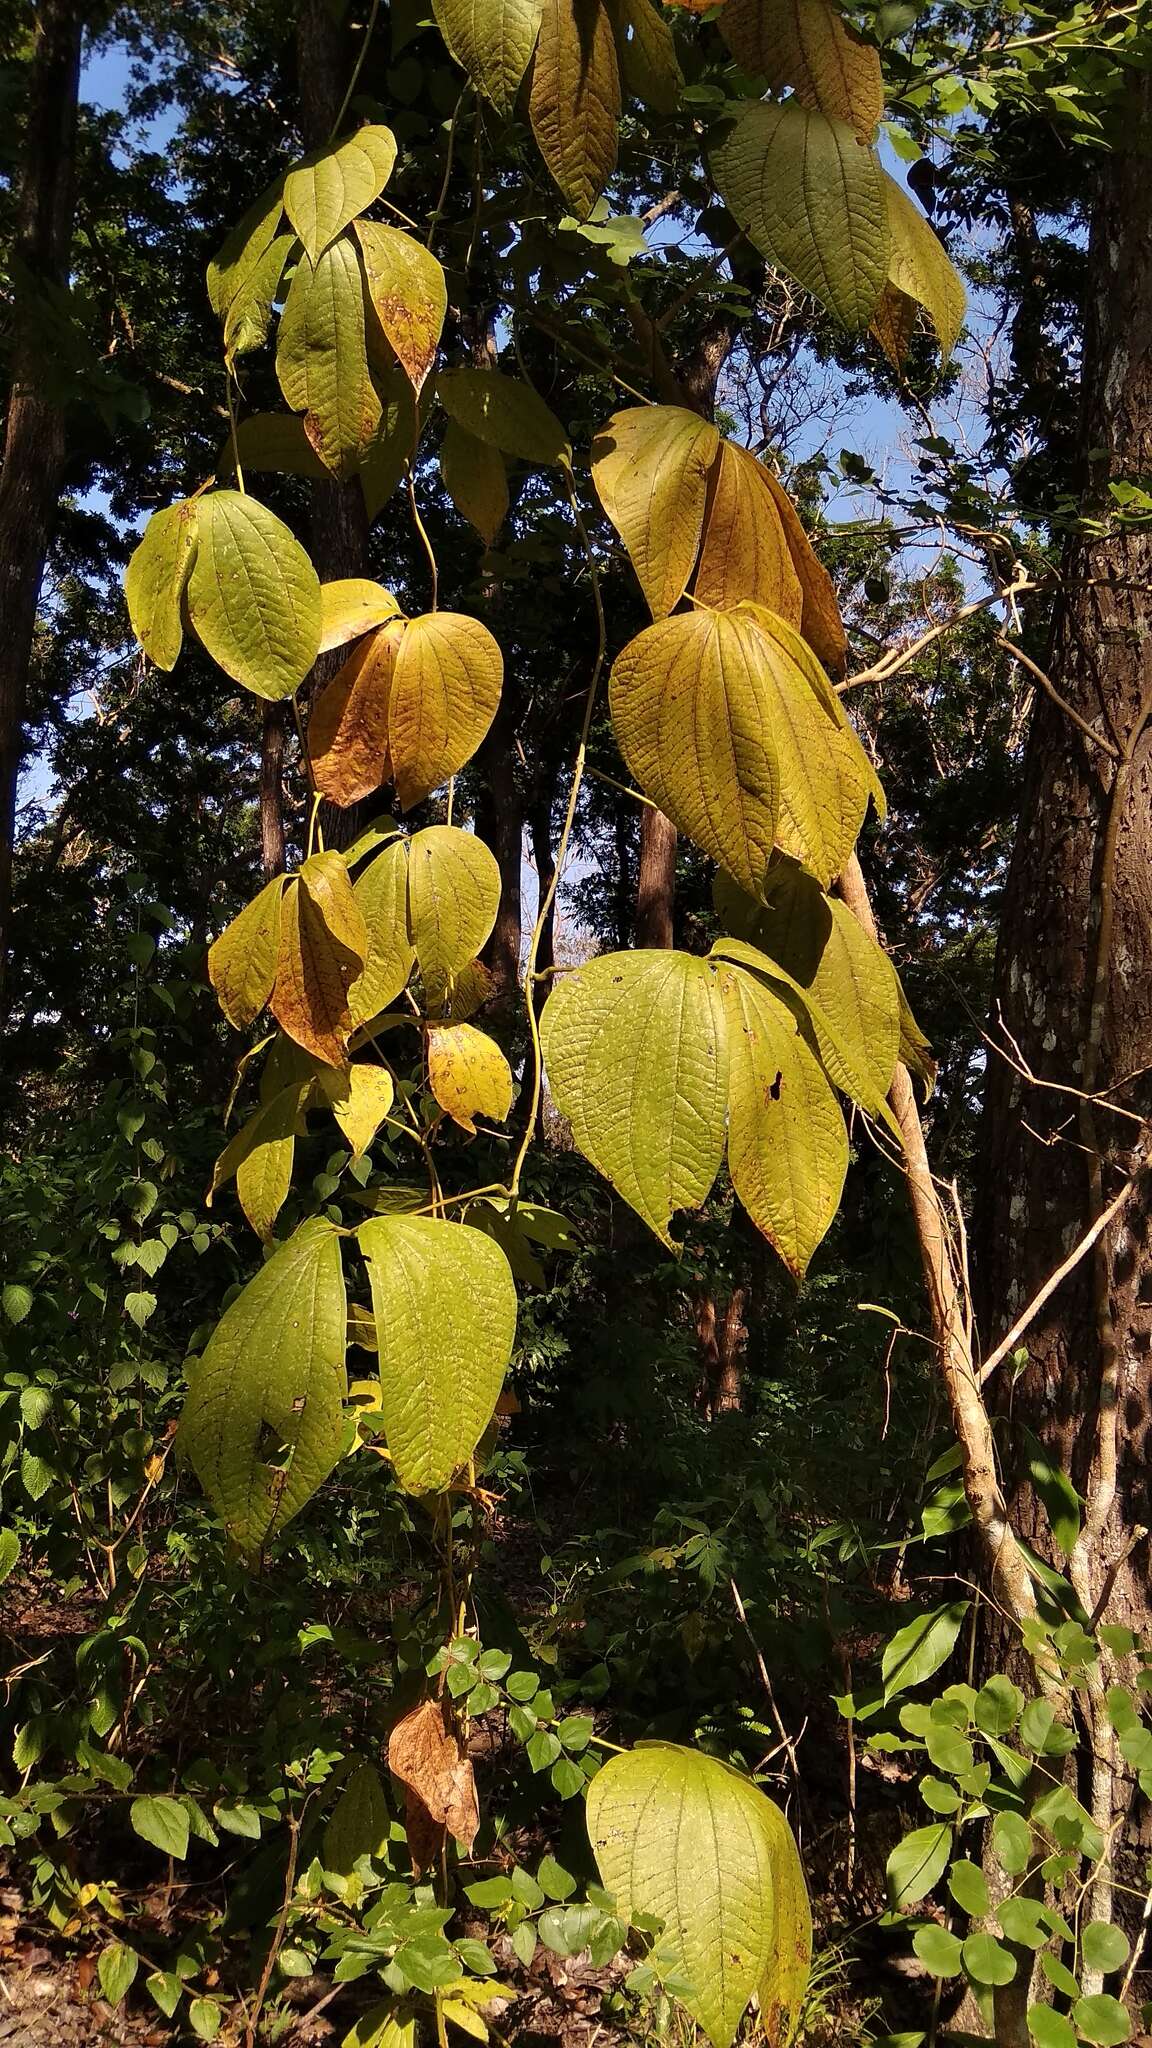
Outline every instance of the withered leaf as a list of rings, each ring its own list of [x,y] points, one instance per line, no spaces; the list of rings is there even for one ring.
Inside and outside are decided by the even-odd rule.
[[[466,1850],[470,1850],[480,1823],[473,1768],[449,1722],[443,1701],[428,1698],[401,1718],[390,1731],[387,1760],[392,1773],[405,1788],[409,1847],[417,1874],[431,1863],[448,1833]]]
[[[375,791],[389,777],[388,740],[388,714],[396,653],[405,629],[402,621],[390,621],[361,641],[317,698],[309,720],[309,748],[316,787],[333,802],[345,807]]]
[[[329,1066],[346,1065],[346,1043],[352,1025],[348,992],[362,971],[368,943],[363,919],[343,859],[335,852],[314,855],[287,885],[284,896],[277,975],[269,1005],[286,1034]]]

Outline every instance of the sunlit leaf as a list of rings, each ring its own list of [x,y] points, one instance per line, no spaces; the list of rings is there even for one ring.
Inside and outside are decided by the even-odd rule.
[[[592,443],[592,477],[602,505],[625,544],[654,618],[673,612],[687,586],[699,547],[706,503],[708,474],[721,444],[716,428],[684,408],[662,406],[627,409],[614,415]]]
[[[387,622],[357,644],[336,675],[324,687],[314,702],[308,725],[309,753],[316,787],[333,802],[345,806],[370,795],[390,778],[389,737],[389,710],[396,656],[406,628],[402,621]]]
[[[361,637],[397,615],[400,608],[392,593],[379,584],[368,579],[347,578],[321,585],[322,622],[319,652],[329,651]]]
[[[277,235],[282,215],[284,178],[282,174],[255,202],[229,234],[217,255],[210,262],[207,269],[207,290],[213,311],[222,319],[230,305]]]
[[[794,567],[802,588],[801,635],[819,661],[839,676],[844,668],[847,650],[846,633],[830,576],[815,554],[790,497],[777,480],[765,468],[764,481],[778,512]]]
[[[489,938],[499,908],[501,887],[499,866],[487,846],[475,835],[455,827],[437,826],[418,832],[409,843],[408,894],[409,931],[423,979],[432,997],[439,1000],[449,980],[470,964]]]
[[[518,89],[531,57],[539,28],[541,0],[432,0],[436,21],[452,55],[504,118],[512,117]]]
[[[699,1207],[712,1187],[723,1156],[729,1069],[727,1030],[717,973],[710,963],[676,952],[644,951],[601,956],[556,983],[540,1020],[548,1084],[558,1108],[568,1117],[576,1145],[667,1245],[674,1211]]]
[[[442,1491],[468,1463],[493,1415],[511,1352],[516,1322],[516,1294],[506,1258],[493,1241],[465,1226],[430,1218],[385,1217],[362,1224],[357,1237],[368,1267],[380,1353],[381,1415],[397,1478],[407,1492]]]
[[[741,67],[754,76],[762,76],[776,92],[791,88],[800,104],[836,119],[853,129],[862,142],[871,142],[885,105],[879,53],[857,35],[834,0],[727,0],[717,20],[722,34]]]
[[[359,1062],[352,1065],[343,1073],[336,1071],[324,1076],[321,1085],[337,1124],[348,1141],[354,1159],[360,1159],[368,1149],[381,1125],[392,1109],[394,1094],[392,1076],[382,1067]]]
[[[183,596],[192,568],[198,533],[197,501],[186,500],[154,514],[129,561],[125,577],[125,595],[133,631],[148,657],[161,669],[172,670],[179,655],[183,636],[181,612]]]
[[[336,1463],[341,1442],[346,1381],[344,1362],[346,1306],[339,1239],[330,1223],[316,1217],[304,1223],[260,1270],[226,1312],[193,1370],[177,1441],[233,1539],[245,1554],[257,1553],[305,1505]]]
[[[340,1875],[350,1877],[360,1856],[383,1854],[387,1845],[391,1819],[379,1772],[371,1763],[364,1761],[357,1765],[347,1780],[324,1830],[322,1849],[323,1867]]]
[[[293,276],[279,325],[276,358],[277,377],[286,402],[304,417],[305,432],[328,471],[344,480],[356,473],[381,424],[381,403],[370,375],[367,355],[364,286],[356,246],[346,235],[331,243],[314,262],[302,254]]]
[[[188,616],[209,654],[230,677],[263,698],[276,699],[292,694],[315,660],[321,629],[320,583],[310,560],[286,526],[257,499],[223,488],[199,499],[199,542],[187,590]]]
[[[434,363],[447,308],[447,293],[443,268],[429,250],[412,236],[390,226],[361,220],[356,223],[370,302],[381,327],[414,388],[418,392]]]
[[[251,1023],[267,1003],[275,978],[280,939],[281,903],[285,885],[284,876],[276,876],[208,948],[208,973],[225,1015],[234,1027],[241,1030]]]
[[[610,1758],[590,1783],[587,1800],[588,1828],[601,1877],[623,1919],[648,1915],[664,1923],[655,1955],[693,1988],[683,2000],[715,2048],[728,2048],[753,1995],[759,1996],[761,2033],[772,2048],[782,2048],[793,2036],[811,1965],[811,1919],[799,1856],[788,1824],[780,1810],[748,1779],[717,1758],[659,1741]]]
[[[724,441],[710,478],[700,557],[693,583],[693,594],[700,603],[720,609],[747,601],[756,601],[799,627],[803,608],[802,589],[783,526],[764,468],[747,450]]]
[[[890,222],[891,244],[888,276],[891,287],[925,309],[935,327],[943,356],[948,357],[955,347],[964,319],[966,303],[965,286],[934,231],[897,181],[886,176],[884,184]]]
[[[378,197],[387,182],[396,159],[396,141],[388,127],[369,124],[342,142],[314,152],[287,173],[284,188],[284,208],[313,262],[343,229]]]
[[[502,1123],[512,1109],[513,1077],[503,1052],[487,1034],[467,1023],[434,1024],[427,1033],[427,1056],[429,1087],[438,1104],[462,1128],[474,1136],[477,1116]]]
[[[401,803],[406,810],[443,784],[468,761],[486,734],[498,707],[503,677],[503,660],[498,644],[485,626],[465,614],[440,611],[413,618],[404,631],[396,655],[388,704],[388,745],[392,771]]]
[[[344,862],[337,852],[313,855],[286,885],[283,902],[279,958],[270,1007],[283,1029],[296,1042],[328,1065],[344,1067],[346,1042],[352,1023],[348,992],[361,973],[368,945],[363,917]]]
[[[267,338],[273,306],[279,295],[283,274],[295,240],[290,234],[276,238],[264,251],[230,302],[224,321],[224,352],[226,364],[231,368],[237,357],[262,346]]]
[[[533,65],[529,104],[531,126],[545,163],[574,212],[582,219],[589,214],[615,168],[621,112],[620,78],[612,27],[601,0],[544,0]]]
[[[353,1018],[358,1023],[369,1020],[388,1007],[406,985],[415,961],[415,951],[408,933],[408,841],[397,839],[383,849],[358,876],[353,890],[364,920],[367,937],[367,958],[362,975],[353,985],[350,998]]]
[[[617,0],[613,10],[616,25],[619,62],[626,90],[655,112],[668,115],[676,111],[683,79],[671,31],[661,12],[647,0]]]

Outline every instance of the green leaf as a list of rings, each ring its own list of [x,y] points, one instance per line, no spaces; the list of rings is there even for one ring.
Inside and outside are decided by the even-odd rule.
[[[118,2006],[135,1980],[139,1966],[139,1958],[134,1950],[118,1940],[112,1940],[101,1951],[96,1965],[102,1996],[113,2007]]]
[[[440,461],[443,483],[456,509],[477,531],[488,547],[493,545],[507,516],[509,501],[507,474],[500,450],[480,439],[450,418],[440,447]]]
[[[744,70],[767,81],[775,92],[791,88],[800,104],[834,118],[853,129],[861,142],[871,142],[883,112],[884,92],[879,56],[874,48],[864,42],[829,0],[728,0],[717,23],[733,55]]]
[[[1116,1998],[1105,1994],[1098,1994],[1078,1999],[1073,2008],[1072,2017],[1082,2038],[1097,2048],[1115,2048],[1131,2038],[1131,2024],[1125,2009]]]
[[[359,220],[355,229],[360,244],[369,299],[379,325],[415,391],[419,392],[435,361],[447,309],[447,287],[441,264],[422,243],[392,226]]]
[[[1077,2048],[1079,2038],[1069,2019],[1049,2006],[1036,2004],[1028,2007],[1027,2022],[1029,2031],[1038,2048]]]
[[[244,1839],[259,1840],[261,1836],[261,1816],[255,1808],[242,1802],[217,1804],[214,1810],[214,1819],[219,1827]]]
[[[334,1466],[340,1451],[346,1383],[344,1360],[347,1313],[338,1237],[329,1223],[315,1217],[304,1223],[251,1281],[226,1312],[194,1370],[180,1426],[179,1443],[236,1543],[248,1556],[258,1551],[303,1507]]]
[[[270,472],[322,479],[328,472],[308,439],[302,419],[282,413],[254,413],[238,423],[235,449],[230,435],[219,452],[216,461],[216,475],[222,479],[234,473],[237,448],[243,472]]]
[[[345,141],[313,152],[287,174],[284,189],[284,207],[309,257],[315,261],[329,244],[378,197],[389,179],[396,157],[396,141],[389,128],[379,125],[367,125]]]
[[[186,1856],[189,1836],[189,1818],[186,1810],[179,1800],[165,1795],[153,1795],[134,1798],[129,1809],[130,1824],[137,1835],[169,1856],[181,1861]]]
[[[368,1267],[380,1355],[380,1413],[397,1478],[407,1492],[443,1492],[472,1456],[493,1415],[511,1353],[516,1323],[516,1293],[506,1258],[493,1241],[468,1227],[436,1219],[391,1217],[373,1220],[361,1226],[357,1237]]]
[[[246,1141],[242,1157],[236,1163],[237,1193],[244,1213],[257,1235],[266,1243],[271,1237],[274,1224],[290,1190],[297,1122],[311,1083],[285,1088],[253,1117],[238,1136]]]
[[[978,1692],[973,1710],[976,1725],[987,1734],[1004,1735],[1014,1726],[1024,1704],[1024,1697],[1019,1688],[1003,1674],[994,1674]]]
[[[360,1763],[347,1780],[324,1830],[322,1858],[324,1869],[346,1876],[351,1875],[359,1858],[364,1855],[374,1856],[382,1852],[387,1841],[391,1822],[380,1774],[370,1762]]]
[[[978,1933],[968,1937],[963,1946],[963,1961],[966,1972],[975,1983],[988,1986],[999,1986],[1012,1982],[1016,1974],[1016,1958],[990,1933]]]
[[[758,249],[821,302],[848,331],[866,329],[878,305],[888,277],[892,241],[884,174],[873,151],[861,145],[848,125],[790,103],[781,106],[758,102],[746,104],[711,153],[714,175],[724,201]]]
[[[588,1827],[601,1878],[624,1919],[653,1915],[665,1924],[655,1955],[681,1974],[693,1988],[685,2003],[716,2048],[728,2048],[753,1993],[760,1998],[761,2024],[770,2043],[789,2039],[802,2002],[810,1969],[811,1923],[800,1860],[784,1815],[748,1780],[714,1757],[663,1743],[651,1743],[610,1759],[592,1781],[587,1796]]]
[[[1129,1940],[1121,1928],[1115,1924],[1096,1921],[1083,1928],[1081,1934],[1081,1957],[1083,1968],[1107,1974],[1122,1968],[1127,1961],[1130,1949]]]
[[[1029,1429],[1022,1427],[1020,1432],[1029,1478],[1046,1511],[1054,1540],[1065,1557],[1070,1556],[1079,1536],[1081,1524],[1081,1499],[1065,1471],[1052,1463],[1041,1444]]]
[[[459,368],[441,371],[436,379],[436,395],[449,417],[481,441],[508,455],[533,464],[548,466],[566,463],[572,453],[564,428],[531,385],[496,371]]]
[[[646,0],[615,0],[613,11],[616,24],[617,50],[626,91],[655,112],[667,115],[676,112],[684,82],[670,25],[658,9]]]
[[[890,1902],[894,1909],[900,1909],[916,1903],[934,1889],[943,1874],[952,1851],[953,1831],[948,1824],[941,1822],[908,1833],[896,1844],[887,1861],[886,1874]]]
[[[180,1978],[171,1972],[166,1973],[157,1971],[152,1973],[146,1980],[146,1988],[161,2011],[169,2018],[173,2017],[183,1995],[184,1987]]]
[[[407,810],[444,784],[470,759],[488,732],[499,703],[503,679],[503,658],[496,639],[481,622],[461,613],[438,611],[411,619],[404,630],[395,658],[388,701],[388,746],[391,769],[401,804]]]
[[[529,118],[539,149],[557,185],[579,219],[588,217],[616,166],[621,109],[620,75],[610,17],[600,0],[543,0],[529,99]]]
[[[1011,1811],[1004,1811],[995,1816],[992,1833],[993,1849],[1004,1871],[1011,1876],[1018,1875],[1027,1869],[1032,1849],[1031,1830],[1023,1816]]]
[[[404,474],[406,462],[415,460],[423,417],[409,380],[397,362],[386,368],[376,362],[373,366],[375,384],[383,407],[380,429],[375,441],[367,452],[360,474],[360,482],[369,521],[373,520],[391,497]]]
[[[990,1901],[987,1883],[982,1870],[977,1864],[966,1860],[958,1860],[951,1865],[948,1878],[948,1888],[957,1905],[973,1919],[981,1918],[990,1911]]]
[[[125,1311],[141,1330],[155,1311],[157,1306],[157,1297],[147,1289],[129,1292],[125,1297]]]
[[[628,408],[614,414],[592,443],[592,479],[604,510],[625,544],[654,620],[672,613],[685,592],[699,550],[707,496],[708,477],[721,443],[716,428],[698,415],[678,406]]]
[[[321,626],[320,583],[308,557],[283,523],[255,499],[231,490],[217,490],[199,500],[199,544],[188,587],[188,616],[209,654],[229,676],[261,697],[275,700],[291,694],[312,665],[318,650]]]
[[[960,1974],[962,1966],[962,1944],[956,1936],[939,1925],[934,1923],[917,1929],[913,1938],[913,1947],[917,1956],[931,1975],[941,1978],[950,1978]]]
[[[729,969],[721,975],[730,1050],[728,1161],[734,1189],[750,1215],[795,1276],[801,1278],[838,1209],[848,1162],[848,1141],[842,1112],[820,1063],[799,1034],[794,1012],[753,976]]]
[[[478,955],[493,927],[500,902],[500,879],[497,861],[483,841],[457,827],[432,826],[414,835],[409,844],[408,881],[408,929],[420,971],[431,995],[439,1001],[450,981]]]
[[[1049,1936],[1042,1919],[1045,1911],[1043,1902],[1020,1895],[1012,1895],[999,1904],[998,1913],[1001,1930],[1006,1941],[1021,1947],[1037,1951],[1045,1946]]]
[[[221,2007],[215,1999],[200,1997],[190,2001],[188,2013],[189,2024],[199,2039],[209,2043],[215,2039],[222,2023],[223,2016]]]
[[[314,262],[303,254],[295,270],[279,325],[276,358],[277,379],[287,404],[304,416],[305,434],[327,470],[343,480],[356,474],[381,425],[382,407],[368,368],[364,284],[356,247],[347,236],[333,242]]]
[[[963,323],[966,307],[965,287],[936,234],[901,186],[884,173],[884,190],[888,211],[890,242],[888,277],[892,288],[925,309],[935,327],[944,358],[953,352]]]
[[[267,338],[273,306],[279,296],[284,270],[295,243],[292,235],[283,235],[272,242],[245,280],[229,306],[224,325],[224,351],[226,365],[231,369],[237,357],[262,346]]]
[[[546,1897],[553,1901],[562,1902],[572,1897],[577,1888],[576,1881],[549,1853],[542,1859],[536,1874],[537,1882]]]
[[[453,57],[469,75],[478,89],[490,100],[504,119],[511,119],[519,86],[530,61],[539,30],[541,0],[433,0],[433,9],[438,26]]]
[[[882,1673],[886,1700],[922,1683],[939,1669],[950,1655],[970,1604],[964,1599],[920,1615],[897,1632],[885,1646],[882,1657]]]
[[[351,1014],[356,1023],[368,1020],[387,1008],[406,986],[415,961],[415,951],[408,933],[408,841],[397,838],[373,859],[357,877],[353,890],[366,927],[368,950],[363,972],[350,991]]]
[[[14,1530],[7,1528],[0,1531],[0,1584],[4,1583],[15,1567],[21,1554],[21,1546],[19,1538]]]
[[[276,236],[282,215],[284,178],[280,176],[257,200],[227,237],[221,249],[207,267],[207,286],[210,303],[217,316],[223,318],[234,300],[262,259]]]
[[[22,1323],[30,1313],[34,1302],[33,1290],[22,1283],[10,1282],[5,1285],[0,1296],[0,1303],[7,1321],[15,1326]]]
[[[723,1155],[729,1072],[728,1034],[717,970],[713,964],[684,954],[645,950],[602,956],[557,983],[544,1009],[541,1028],[549,1086],[558,1107],[570,1120],[576,1145],[668,1246],[673,1245],[668,1226],[675,1210],[698,1208],[711,1189]]]
[[[154,514],[130,559],[125,576],[125,595],[133,631],[145,652],[158,668],[171,671],[180,653],[183,636],[181,608],[197,545],[198,521],[196,500],[186,500]]]

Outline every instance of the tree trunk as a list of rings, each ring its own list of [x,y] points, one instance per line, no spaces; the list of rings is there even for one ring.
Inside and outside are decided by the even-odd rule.
[[[989,1342],[1011,1324],[1130,1178],[1135,1184],[1126,1206],[1032,1322],[1021,1341],[1027,1361],[1015,1382],[1007,1360],[989,1389],[1005,1424],[1001,1440],[1012,1521],[1022,1537],[1068,1574],[1086,1611],[1142,1631],[1150,1624],[1147,1461],[1151,1445],[1152,1290],[1147,1272],[1152,1196],[1142,1124],[1152,1106],[1152,767],[1148,719],[1152,706],[1152,529],[1119,525],[1098,537],[1078,537],[1069,548],[1046,672],[1067,708],[1038,693],[1030,729],[1020,823],[1002,913],[982,1147],[982,1191],[977,1220],[981,1321]],[[1137,73],[1118,151],[1104,159],[1090,240],[1081,437],[1087,469],[1085,511],[1106,523],[1114,510],[1107,485],[1152,471],[1152,78]],[[1107,1835],[1116,1801],[1115,1744],[1103,1696],[1116,1674],[1106,1652],[1087,1701],[1088,1805]],[[1085,1501],[1082,1534],[1065,1562],[1027,1472],[1027,1429]],[[1102,1864],[1089,1900],[1092,1918],[1111,1917],[1111,1867]]]
[[[286,864],[283,782],[286,719],[284,702],[265,703],[262,726],[259,801],[262,869],[268,879],[284,872]]]
[[[17,278],[12,328],[12,367],[0,487],[0,750],[0,1017],[5,1013],[5,972],[9,946],[17,781],[22,757],[28,675],[41,585],[55,518],[65,458],[65,424],[62,410],[38,387],[45,360],[28,297],[42,283],[64,286],[68,281],[74,210],[76,122],[83,23],[81,0],[43,0],[37,15],[37,38],[29,76],[27,125],[22,148],[23,165],[16,200],[14,256],[24,273]]]
[[[482,957],[493,978],[493,999],[509,1010],[517,1005],[520,991],[522,926],[521,880],[524,846],[524,806],[515,771],[514,738],[519,708],[507,676],[503,695],[492,726],[475,760],[482,779],[476,807],[475,829],[495,857],[501,874],[500,901],[496,921]]]
[[[638,947],[672,948],[674,942],[675,865],[677,840],[677,829],[664,814],[651,805],[645,805],[642,810],[636,907],[635,942]]]

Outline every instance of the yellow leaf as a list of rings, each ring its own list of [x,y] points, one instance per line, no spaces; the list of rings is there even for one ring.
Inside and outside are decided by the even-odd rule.
[[[350,999],[353,1019],[357,1024],[368,1021],[386,1009],[407,984],[416,957],[408,932],[407,892],[408,884],[408,841],[396,838],[359,874],[353,891],[365,922],[368,948],[364,972],[353,986]]]
[[[368,366],[364,288],[355,244],[346,235],[327,247],[314,263],[301,253],[288,293],[279,325],[276,359],[277,378],[287,404],[304,415],[305,434],[328,471],[344,480],[356,474],[379,428],[383,409]]]
[[[311,1083],[285,1089],[251,1119],[252,1139],[236,1169],[237,1193],[245,1215],[257,1235],[265,1242],[270,1240],[275,1221],[289,1193],[294,1157],[296,1127],[304,1099],[310,1088]]]
[[[613,723],[625,760],[645,791],[685,833],[740,881],[750,894],[759,895],[775,838],[781,798],[774,715],[779,691],[774,687],[770,651],[748,613],[698,610],[654,623],[626,646],[612,669],[610,694]]]
[[[734,969],[720,976],[727,1016],[730,1053],[728,1164],[734,1187],[747,1212],[797,1278],[801,1278],[839,1207],[848,1161],[848,1143],[843,1116],[821,1064],[797,1030],[797,1019],[785,1002],[752,976]]]
[[[746,600],[755,600],[799,626],[802,615],[802,590],[779,513],[763,467],[746,449],[725,441],[710,477],[701,551],[693,586],[697,601],[720,610]]]
[[[313,262],[341,231],[377,197],[390,176],[396,157],[396,141],[387,126],[367,125],[342,142],[314,151],[288,172],[284,188],[284,208]]]
[[[409,930],[422,976],[433,1000],[441,999],[450,980],[473,961],[491,933],[500,903],[500,870],[488,847],[475,835],[454,827],[436,826],[417,833],[409,843],[408,900]]]
[[[484,738],[498,707],[503,677],[503,660],[498,644],[484,625],[464,614],[440,611],[412,619],[405,630],[396,656],[388,709],[388,744],[393,775],[402,807],[409,809],[463,767]]]
[[[282,217],[284,179],[282,174],[255,202],[228,236],[220,251],[207,267],[207,291],[213,311],[222,318],[246,280],[259,263],[276,235]]]
[[[379,584],[368,579],[350,578],[337,580],[321,586],[322,625],[319,653],[330,651],[360,637],[398,615],[400,608],[393,594]]]
[[[198,545],[187,589],[187,615],[208,653],[228,675],[258,696],[274,701],[292,694],[315,661],[320,625],[320,584],[312,563],[289,529],[252,495],[219,488],[198,500]]]
[[[499,1122],[507,1118],[512,1104],[513,1078],[503,1052],[489,1036],[467,1023],[433,1025],[427,1033],[427,1059],[430,1090],[441,1108],[469,1134],[475,1135],[475,1116],[483,1116]]]
[[[887,816],[887,801],[877,773],[856,732],[840,695],[832,687],[806,639],[778,616],[766,616],[761,622],[769,633],[782,644],[803,675],[814,695],[841,732],[841,773],[848,787],[862,792],[862,805],[871,796],[881,821]]]
[[[544,160],[573,211],[583,219],[590,213],[616,165],[621,104],[619,71],[611,24],[601,0],[544,0],[531,80],[529,119]]]
[[[891,233],[891,250],[888,275],[889,285],[925,308],[935,328],[944,357],[953,352],[964,320],[966,302],[965,287],[936,234],[901,186],[888,176],[884,179]],[[884,301],[878,316],[883,321]]]
[[[208,955],[208,976],[229,1022],[238,1030],[247,1027],[265,1006],[273,986],[280,940],[281,902],[285,885],[284,877],[278,876],[268,883],[210,947]]]
[[[484,2022],[472,2008],[458,2000],[443,1999],[441,2009],[444,2019],[457,2027],[478,2041],[486,2044],[489,2039],[488,2030]]]
[[[337,852],[314,855],[288,883],[284,895],[279,960],[270,1006],[287,1035],[328,1065],[343,1067],[346,1063],[345,1045],[352,1024],[348,992],[362,971],[368,943],[364,923],[344,862]]]
[[[397,651],[405,630],[403,623],[390,621],[360,643],[315,700],[308,724],[309,755],[317,788],[332,801],[344,807],[374,792],[390,775],[388,743],[389,707]]]
[[[356,1062],[344,1073],[337,1072],[322,1078],[323,1091],[339,1127],[351,1146],[353,1159],[359,1159],[367,1151],[381,1125],[392,1109],[394,1090],[391,1075],[380,1066]]]
[[[443,269],[431,252],[413,237],[381,223],[358,220],[355,229],[361,248],[370,302],[380,325],[415,391],[419,391],[434,363],[447,309],[447,294]]]
[[[186,500],[154,514],[128,564],[125,579],[125,595],[133,631],[148,657],[161,669],[172,670],[179,655],[183,636],[181,607],[197,544],[197,509],[195,500]]]
[[[801,635],[821,662],[838,676],[846,664],[847,638],[831,578],[816,556],[791,499],[775,477],[764,468],[762,474],[780,518],[789,552],[802,589]]]
[[[889,282],[885,287],[869,330],[880,343],[889,359],[898,370],[903,366],[917,324],[918,306],[915,300]]]
[[[279,295],[283,273],[294,244],[292,235],[283,235],[272,242],[246,277],[228,307],[224,322],[223,338],[225,363],[230,369],[238,356],[263,346],[268,333],[273,305]]]
[[[593,482],[605,511],[625,544],[654,618],[670,613],[683,596],[699,549],[707,495],[707,479],[721,442],[716,428],[685,408],[659,406],[629,409],[616,413],[592,443]]]
[[[883,113],[884,89],[878,52],[856,33],[833,0],[726,0],[717,25],[737,61],[748,73],[765,78],[775,92],[790,88],[802,105],[839,120],[854,129],[861,142],[871,142]]]
[[[444,485],[456,509],[476,530],[489,548],[493,545],[507,514],[509,503],[507,476],[504,461],[498,449],[484,442],[450,419],[441,444],[440,461]]]

